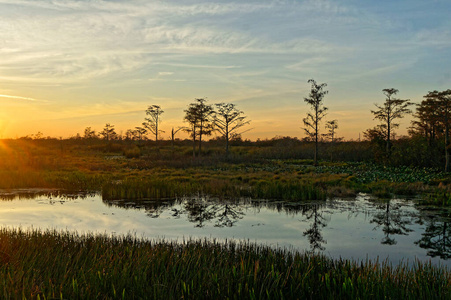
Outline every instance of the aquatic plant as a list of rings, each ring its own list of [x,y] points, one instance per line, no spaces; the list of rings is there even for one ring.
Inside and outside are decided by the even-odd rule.
[[[287,249],[276,249],[247,242],[229,242],[222,243],[212,240],[170,242],[166,241],[146,241],[132,236],[78,235],[66,232],[49,231],[45,232],[1,229],[0,234],[0,294],[3,299],[133,299],[149,298],[182,299],[191,298],[279,299],[448,299],[451,295],[451,275],[448,269],[418,262],[411,266],[403,263],[395,267],[385,262],[334,260],[317,254],[293,252]]]
[[[431,183],[447,177],[446,174],[433,168],[422,168],[402,166],[398,167],[391,167],[367,163],[343,163],[343,164],[328,166],[319,166],[314,170],[318,173],[343,174],[348,174],[354,176],[355,180],[360,183],[367,183],[385,180],[391,182],[404,182],[411,183],[416,182]]]

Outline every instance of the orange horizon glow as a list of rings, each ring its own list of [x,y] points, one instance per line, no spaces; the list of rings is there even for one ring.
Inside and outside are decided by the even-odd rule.
[[[16,138],[41,133],[45,136],[68,138],[82,133],[87,126],[99,131],[108,123],[115,125],[116,131],[122,133],[141,125],[148,105],[160,105],[164,111],[161,127],[166,133],[161,137],[168,138],[172,127],[183,126],[184,109],[196,98],[206,98],[210,104],[222,102],[233,103],[249,117],[251,130],[243,135],[244,139],[270,139],[276,136],[304,137],[302,120],[310,108],[302,101],[310,92],[309,78],[319,83],[327,83],[324,105],[329,108],[321,129],[327,120],[338,120],[338,135],[348,140],[361,138],[364,131],[377,125],[371,113],[375,103],[384,103],[382,89],[398,88],[397,97],[419,103],[429,91],[450,89],[451,46],[449,13],[451,4],[442,0],[432,5],[419,0],[412,0],[408,3],[388,1],[376,4],[371,1],[220,1],[216,3],[205,1],[114,1],[0,1],[0,60],[0,138]],[[398,136],[407,134],[411,116],[400,120]],[[184,132],[177,137],[188,137]]]

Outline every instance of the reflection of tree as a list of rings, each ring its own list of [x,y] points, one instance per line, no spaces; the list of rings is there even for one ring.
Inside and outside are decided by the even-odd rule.
[[[113,201],[107,200],[102,200],[109,206],[116,206],[128,209],[132,208],[137,209],[145,209],[147,216],[154,218],[159,218],[161,214],[167,211],[175,218],[179,218],[183,215],[186,215],[189,222],[195,223],[197,227],[204,227],[207,222],[214,221],[215,223],[214,227],[232,227],[238,220],[243,218],[244,214],[243,210],[248,206],[244,203],[226,201],[222,201],[205,198],[191,198],[191,199],[159,201],[133,201],[117,200]]]
[[[413,230],[406,227],[412,224],[411,220],[409,215],[405,213],[403,214],[401,209],[399,205],[390,205],[390,199],[384,204],[378,206],[381,211],[375,214],[371,222],[377,224],[375,228],[382,227],[382,230],[386,236],[381,240],[381,244],[392,245],[396,244],[398,242],[391,236],[396,235],[406,235]]]
[[[196,227],[204,227],[206,222],[216,220],[214,227],[232,227],[244,214],[242,211],[243,205],[240,205],[227,202],[209,201],[202,199],[190,199],[185,202],[184,207],[186,211],[190,222],[196,223]]]
[[[255,210],[259,212],[261,208],[266,208],[272,210],[274,210],[280,213],[284,212],[288,215],[293,215],[293,216],[298,214],[305,210],[305,205],[300,205],[302,204],[294,202],[279,201],[275,201],[253,200],[249,200],[251,201],[246,201],[246,205],[251,207],[255,209]]]
[[[451,241],[450,237],[451,233],[451,228],[447,222],[431,220],[429,221],[425,231],[422,235],[422,238],[418,241],[414,243],[420,247],[428,250],[427,255],[434,257],[438,256],[443,259],[451,259]]]
[[[231,227],[236,223],[238,219],[242,219],[244,214],[242,211],[238,209],[238,206],[233,206],[229,204],[225,204],[222,212],[218,212],[217,217],[218,215],[218,219],[215,225],[217,227]]]
[[[307,237],[309,241],[310,245],[312,251],[317,250],[325,250],[325,247],[322,246],[322,244],[326,244],[328,242],[322,237],[321,229],[327,226],[327,220],[322,214],[320,210],[321,206],[320,204],[309,205],[303,206],[302,214],[306,217],[306,220],[312,220],[310,228],[304,231],[303,235]]]
[[[154,201],[145,201],[139,200],[141,201],[117,200],[105,200],[104,198],[103,202],[108,206],[116,206],[121,208],[130,209],[145,209],[146,215],[152,218],[158,218],[163,213],[175,204],[176,200]]]
[[[188,220],[193,223],[196,223],[196,227],[204,227],[205,225],[204,223],[209,221],[215,218],[216,214],[216,209],[214,205],[208,203],[202,199],[188,199],[184,205],[184,208],[187,213]]]
[[[170,207],[174,204],[174,200],[166,202],[155,202],[147,203],[143,206],[141,207],[144,207],[147,215],[148,216],[152,218],[158,218],[163,213]],[[139,206],[135,207],[138,208],[142,208]]]

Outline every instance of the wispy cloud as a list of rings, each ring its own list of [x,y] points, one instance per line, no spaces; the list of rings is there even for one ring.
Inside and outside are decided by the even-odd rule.
[[[0,95],[0,98],[14,99],[19,100],[35,102],[46,102],[42,100],[33,99],[35,98],[25,97],[10,95]]]
[[[48,110],[42,114],[54,118],[51,114],[67,116],[73,115],[112,114],[122,111],[135,111],[137,106],[124,104],[122,99],[144,103],[149,96],[172,98],[171,107],[183,108],[189,98],[197,94],[237,101],[262,113],[278,104],[274,99],[283,99],[283,104],[294,106],[308,87],[306,80],[311,77],[341,89],[342,95],[356,86],[368,86],[376,80],[388,82],[397,87],[415,76],[415,82],[423,82],[424,76],[445,78],[444,70],[449,70],[451,60],[443,56],[451,46],[451,24],[447,13],[451,8],[449,1],[434,1],[433,5],[422,0],[400,1],[383,1],[305,0],[301,1],[285,0],[189,0],[129,0],[98,0],[86,1],[64,0],[0,0],[0,73],[2,98],[24,103],[51,100]],[[9,95],[33,95],[31,98]]]
[[[427,29],[421,30],[416,34],[415,39],[416,44],[423,47],[427,48],[431,47],[440,49],[451,48],[451,29],[439,28],[441,29]]]
[[[166,63],[158,63],[158,64],[170,66],[186,68],[206,69],[233,69],[242,68],[242,66],[230,65],[220,65],[204,64],[200,64],[180,63],[174,63],[168,62]]]
[[[93,1],[0,1],[0,3],[27,8],[31,11],[40,8],[34,15],[11,15],[7,12],[1,13],[0,28],[4,29],[0,35],[0,52],[6,65],[25,78],[31,79],[36,78],[61,81],[78,79],[89,79],[114,73],[143,68],[158,55],[180,54],[184,55],[264,53],[269,54],[300,54],[312,51],[320,52],[336,50],[338,46],[319,40],[295,37],[283,41],[273,40],[271,30],[264,35],[254,35],[252,31],[231,27],[227,24],[207,19],[200,21],[196,15],[201,14],[214,17],[219,14],[226,15],[228,19],[235,15],[243,17],[247,14],[249,22],[257,21],[259,15],[252,17],[253,13],[263,11],[267,14],[271,8],[281,9],[277,2],[261,3],[199,3],[190,5],[174,2],[170,4],[161,2],[133,1],[121,2]]]

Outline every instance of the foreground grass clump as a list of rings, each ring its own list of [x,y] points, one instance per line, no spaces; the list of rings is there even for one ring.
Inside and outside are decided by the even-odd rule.
[[[2,299],[120,299],[138,299],[142,298],[169,299],[183,298],[196,299],[208,298],[259,299],[355,299],[360,298],[383,299],[448,299],[451,295],[451,275],[447,269],[419,263],[410,268],[405,265],[392,267],[387,264],[375,264],[370,262],[356,263],[344,260],[334,260],[316,255],[295,253],[247,243],[196,241],[179,243],[159,241],[155,242],[141,240],[131,237],[110,237],[67,233],[12,230],[2,229],[0,233],[0,291]]]

